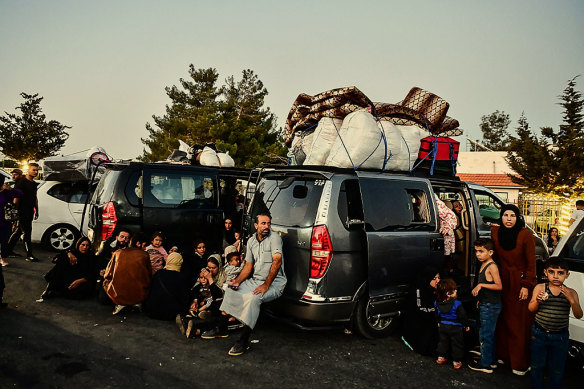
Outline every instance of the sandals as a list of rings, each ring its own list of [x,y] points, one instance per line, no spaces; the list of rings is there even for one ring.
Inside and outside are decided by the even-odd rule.
[[[443,365],[447,363],[449,361],[445,358],[440,356],[440,357],[437,358],[436,363],[439,365]]]
[[[453,367],[456,371],[457,370],[461,369],[462,365],[462,362],[453,361]]]

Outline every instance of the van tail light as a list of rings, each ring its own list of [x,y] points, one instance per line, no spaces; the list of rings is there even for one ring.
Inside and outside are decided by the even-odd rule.
[[[311,242],[311,258],[310,279],[318,279],[323,277],[329,266],[333,253],[333,249],[329,233],[327,227],[323,225],[313,227]]]
[[[101,236],[102,240],[106,240],[106,239],[110,238],[116,226],[117,222],[117,217],[113,202],[108,202],[104,207],[102,213],[102,232]]]

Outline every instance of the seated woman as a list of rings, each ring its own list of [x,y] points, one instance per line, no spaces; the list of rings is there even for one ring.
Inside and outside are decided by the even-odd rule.
[[[190,290],[190,300],[189,315],[176,315],[176,322],[182,334],[189,338],[213,327],[215,325],[206,321],[211,317],[217,317],[222,314],[219,309],[224,293],[222,288],[226,278],[221,263],[219,254],[213,254],[208,258],[207,267],[202,269],[200,273],[200,277]],[[200,313],[201,303],[205,300],[211,304],[205,309],[205,314],[201,315]],[[206,295],[210,292],[210,296]]]
[[[158,271],[153,277],[149,296],[143,303],[142,308],[146,315],[152,318],[160,320],[173,320],[177,314],[184,312],[189,303],[188,298],[188,289],[185,284],[183,275],[181,275],[180,271],[183,260],[182,256],[177,252],[169,254],[164,269]]]
[[[206,247],[206,242],[202,239],[198,238],[193,241],[193,250],[184,254],[183,258],[183,262],[180,271],[184,278],[187,286],[189,289],[196,281],[202,268],[206,266],[207,262]]]
[[[116,304],[113,314],[115,315],[122,311],[126,306],[134,306],[141,310],[141,303],[145,300],[149,293],[152,275],[151,264],[149,256],[144,250],[148,243],[146,237],[143,233],[138,233],[131,238],[130,247],[125,249],[116,251],[109,262],[104,275],[103,288],[100,292],[99,301],[104,304]]]
[[[418,276],[415,283],[412,286],[408,294],[406,312],[402,339],[406,345],[414,351],[422,355],[431,356],[435,356],[438,340],[438,330],[435,312],[434,302],[436,298],[434,293],[436,286],[440,279],[439,273],[437,269],[430,267],[426,267]]]
[[[56,258],[55,265],[44,277],[48,283],[40,298],[39,302],[52,297],[60,296],[73,299],[81,299],[90,297],[95,289],[95,257],[92,251],[90,242],[88,238],[83,237],[78,240],[72,253],[74,258],[69,260],[68,253],[64,252],[59,254]]]

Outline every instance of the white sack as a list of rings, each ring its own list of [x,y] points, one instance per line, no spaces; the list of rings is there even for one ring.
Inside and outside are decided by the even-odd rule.
[[[305,163],[306,157],[310,152],[310,151],[314,137],[314,131],[308,132],[310,133],[302,132],[296,133],[292,145],[292,151],[295,157],[296,165],[302,165]]]
[[[212,148],[208,147],[204,147],[203,151],[201,152],[199,161],[200,165],[205,166],[214,166],[218,167],[219,165],[219,161],[217,155],[217,153]]]
[[[384,132],[388,150],[388,157],[389,159],[386,163],[385,170],[400,171],[409,171],[409,156],[405,142],[399,129],[396,125],[388,121],[382,121],[384,120],[377,122],[378,127],[383,129]]]
[[[381,130],[379,129],[375,120],[372,115],[365,110],[362,110],[353,112],[346,116],[339,132],[339,137],[334,141],[329,155],[326,161],[325,165],[346,168],[351,168],[382,169],[386,155],[386,150]]]
[[[342,126],[343,120],[334,118],[324,117],[319,120],[317,128],[315,129],[311,145],[309,151],[306,155],[304,165],[324,165],[331,150],[333,144],[337,137]]]
[[[395,125],[400,131],[402,136],[405,141],[404,152],[405,156],[409,154],[409,166],[408,171],[414,167],[419,152],[421,139],[422,139],[431,135],[430,132],[419,127],[414,125]]]
[[[223,153],[219,152],[221,153],[217,153],[217,158],[218,156],[221,166],[222,167],[234,167],[235,165],[233,158],[228,153]]]

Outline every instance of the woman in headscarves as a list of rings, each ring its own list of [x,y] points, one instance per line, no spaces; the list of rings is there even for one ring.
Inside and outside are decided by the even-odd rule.
[[[438,342],[438,331],[434,303],[436,297],[434,293],[437,284],[440,280],[440,276],[438,270],[432,267],[426,267],[418,276],[415,283],[410,289],[407,299],[407,308],[402,339],[412,350],[422,355],[431,356],[435,356]]]
[[[525,375],[530,365],[530,330],[534,318],[528,307],[532,291],[537,282],[536,275],[536,266],[535,243],[532,232],[527,228],[518,208],[513,205],[507,204],[502,207],[498,226],[494,226],[491,231],[491,236],[495,244],[495,250],[503,287],[502,294],[502,310],[496,327],[497,352],[502,360],[509,364],[514,374]]]
[[[179,253],[173,252],[167,258],[165,267],[157,272],[153,277],[149,296],[143,303],[142,308],[146,315],[152,318],[162,320],[173,320],[177,314],[184,312],[189,303],[189,293],[184,281],[184,277],[180,272],[183,259]]]
[[[81,237],[76,243],[75,247],[72,251],[72,260],[68,257],[67,253],[63,252],[56,257],[54,266],[44,277],[48,283],[39,301],[49,298],[59,296],[67,298],[78,299],[87,298],[91,296],[95,289],[95,256],[92,251],[91,247],[91,243],[87,237]]]

